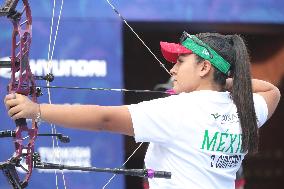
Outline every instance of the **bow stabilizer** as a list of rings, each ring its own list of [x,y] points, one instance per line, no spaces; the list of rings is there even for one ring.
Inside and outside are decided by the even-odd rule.
[[[9,137],[14,138],[15,152],[11,158],[4,162],[0,162],[0,168],[13,188],[14,189],[22,189],[27,187],[32,174],[33,168],[41,169],[76,170],[98,172],[104,172],[151,178],[164,178],[168,179],[172,176],[170,172],[160,171],[155,171],[151,169],[133,169],[85,167],[48,163],[41,162],[39,154],[34,151],[35,141],[38,136],[56,136],[61,142],[66,143],[70,141],[69,137],[63,135],[59,133],[51,134],[38,134],[38,125],[34,119],[33,119],[30,127],[28,127],[26,119],[19,119],[15,121],[17,129],[13,130],[0,131],[0,138]],[[8,85],[8,94],[18,93],[26,96],[30,96],[33,102],[37,102],[37,97],[41,96],[41,90],[36,85],[36,80],[46,80],[49,82],[53,81],[54,77],[51,73],[45,76],[34,76],[31,71],[29,61],[29,56],[32,37],[32,20],[31,9],[28,0],[6,0],[4,5],[0,9],[0,17],[5,16],[13,23],[12,42],[12,53],[10,59],[12,61],[0,61],[0,68],[11,68],[11,77],[10,82]],[[159,92],[161,91],[138,90],[116,89],[88,88],[88,90],[105,90],[125,92]],[[44,88],[86,89],[87,88],[73,87],[60,87],[48,86]],[[25,176],[21,178],[17,171],[17,166],[26,172]],[[21,1],[22,12],[16,10]],[[27,168],[21,164],[22,160],[26,162]],[[161,62],[159,61],[160,65],[169,73]],[[136,35],[143,43],[147,47],[141,39]],[[125,23],[127,21],[123,19]],[[27,139],[29,141],[23,141]]]

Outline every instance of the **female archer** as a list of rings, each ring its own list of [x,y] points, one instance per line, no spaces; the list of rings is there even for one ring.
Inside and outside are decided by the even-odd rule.
[[[170,72],[173,78],[173,89],[176,95],[124,106],[72,105],[37,104],[31,101],[26,97],[19,94],[13,94],[7,95],[4,101],[10,115],[13,119],[26,118],[33,118],[38,121],[42,120],[65,127],[97,131],[108,131],[133,136],[137,142],[150,142],[145,159],[146,166],[159,170],[164,170],[172,172],[172,179],[150,179],[150,189],[162,188],[175,189],[187,188],[204,189],[212,188],[225,189],[234,189],[236,173],[247,153],[256,153],[258,149],[258,130],[272,115],[275,110],[280,99],[280,93],[277,87],[267,82],[251,78],[249,55],[243,39],[237,35],[223,35],[215,33],[201,33],[193,36],[184,31],[179,44],[173,43],[161,42],[161,50],[165,59],[175,64]]]

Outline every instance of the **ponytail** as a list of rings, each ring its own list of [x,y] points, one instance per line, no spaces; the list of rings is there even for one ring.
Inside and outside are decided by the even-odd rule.
[[[247,48],[242,38],[238,35],[223,35],[216,33],[201,33],[196,35],[200,39],[216,51],[220,55],[231,64],[231,68],[230,75],[233,79],[233,84],[231,94],[231,96],[236,106],[242,132],[242,152],[256,153],[258,150],[258,130],[255,111],[253,99],[250,68],[250,62],[248,53]],[[226,79],[228,76],[224,74],[217,69],[215,69],[214,74],[214,82],[225,88]]]
[[[242,38],[236,34],[232,36],[233,45],[233,49],[235,49],[235,63],[232,70],[233,84],[231,94],[234,102],[237,108],[238,118],[239,116],[240,123],[242,130],[242,151],[244,152],[248,151],[250,153],[256,153],[258,150],[258,130],[254,105],[253,100],[252,85],[251,81],[250,68],[250,64],[249,57],[246,46]]]

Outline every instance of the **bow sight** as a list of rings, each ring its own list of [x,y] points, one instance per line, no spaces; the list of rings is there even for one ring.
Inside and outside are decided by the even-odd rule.
[[[87,167],[73,166],[58,164],[41,162],[40,155],[34,151],[35,140],[39,136],[54,136],[59,140],[64,143],[70,142],[70,138],[59,133],[43,134],[38,133],[38,126],[34,118],[32,121],[32,125],[28,127],[26,119],[19,119],[15,121],[17,129],[13,130],[0,131],[0,138],[11,137],[14,139],[15,151],[12,157],[5,161],[0,163],[0,168],[13,188],[14,189],[22,189],[27,187],[33,170],[33,168],[39,169],[76,170],[98,172],[104,172],[151,178],[165,178],[169,179],[171,176],[171,172],[159,171],[155,171],[151,169],[137,169],[107,168]],[[49,82],[53,81],[54,77],[51,73],[44,76],[34,76],[31,71],[29,61],[29,56],[32,34],[31,30],[32,22],[32,16],[28,0],[6,0],[4,5],[0,9],[0,17],[5,16],[13,23],[12,42],[12,53],[10,57],[10,61],[0,61],[0,68],[11,68],[11,77],[10,82],[8,85],[8,93],[18,93],[26,96],[30,96],[33,102],[37,103],[37,97],[42,95],[41,90],[36,85],[36,80],[45,80]],[[18,167],[26,172],[25,178],[20,178],[16,168]],[[19,2],[22,2],[23,11],[19,13],[16,9]],[[20,161],[25,161],[27,168],[22,165]],[[26,146],[23,141],[27,139],[26,143]],[[21,136],[25,133],[28,136]],[[98,90],[106,90],[100,88]],[[111,89],[116,91],[118,89]]]

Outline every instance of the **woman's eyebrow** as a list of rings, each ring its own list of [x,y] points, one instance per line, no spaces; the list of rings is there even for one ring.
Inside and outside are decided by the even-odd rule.
[[[183,57],[184,58],[190,55],[191,54],[181,54],[180,56],[179,54],[177,61],[183,61]]]

